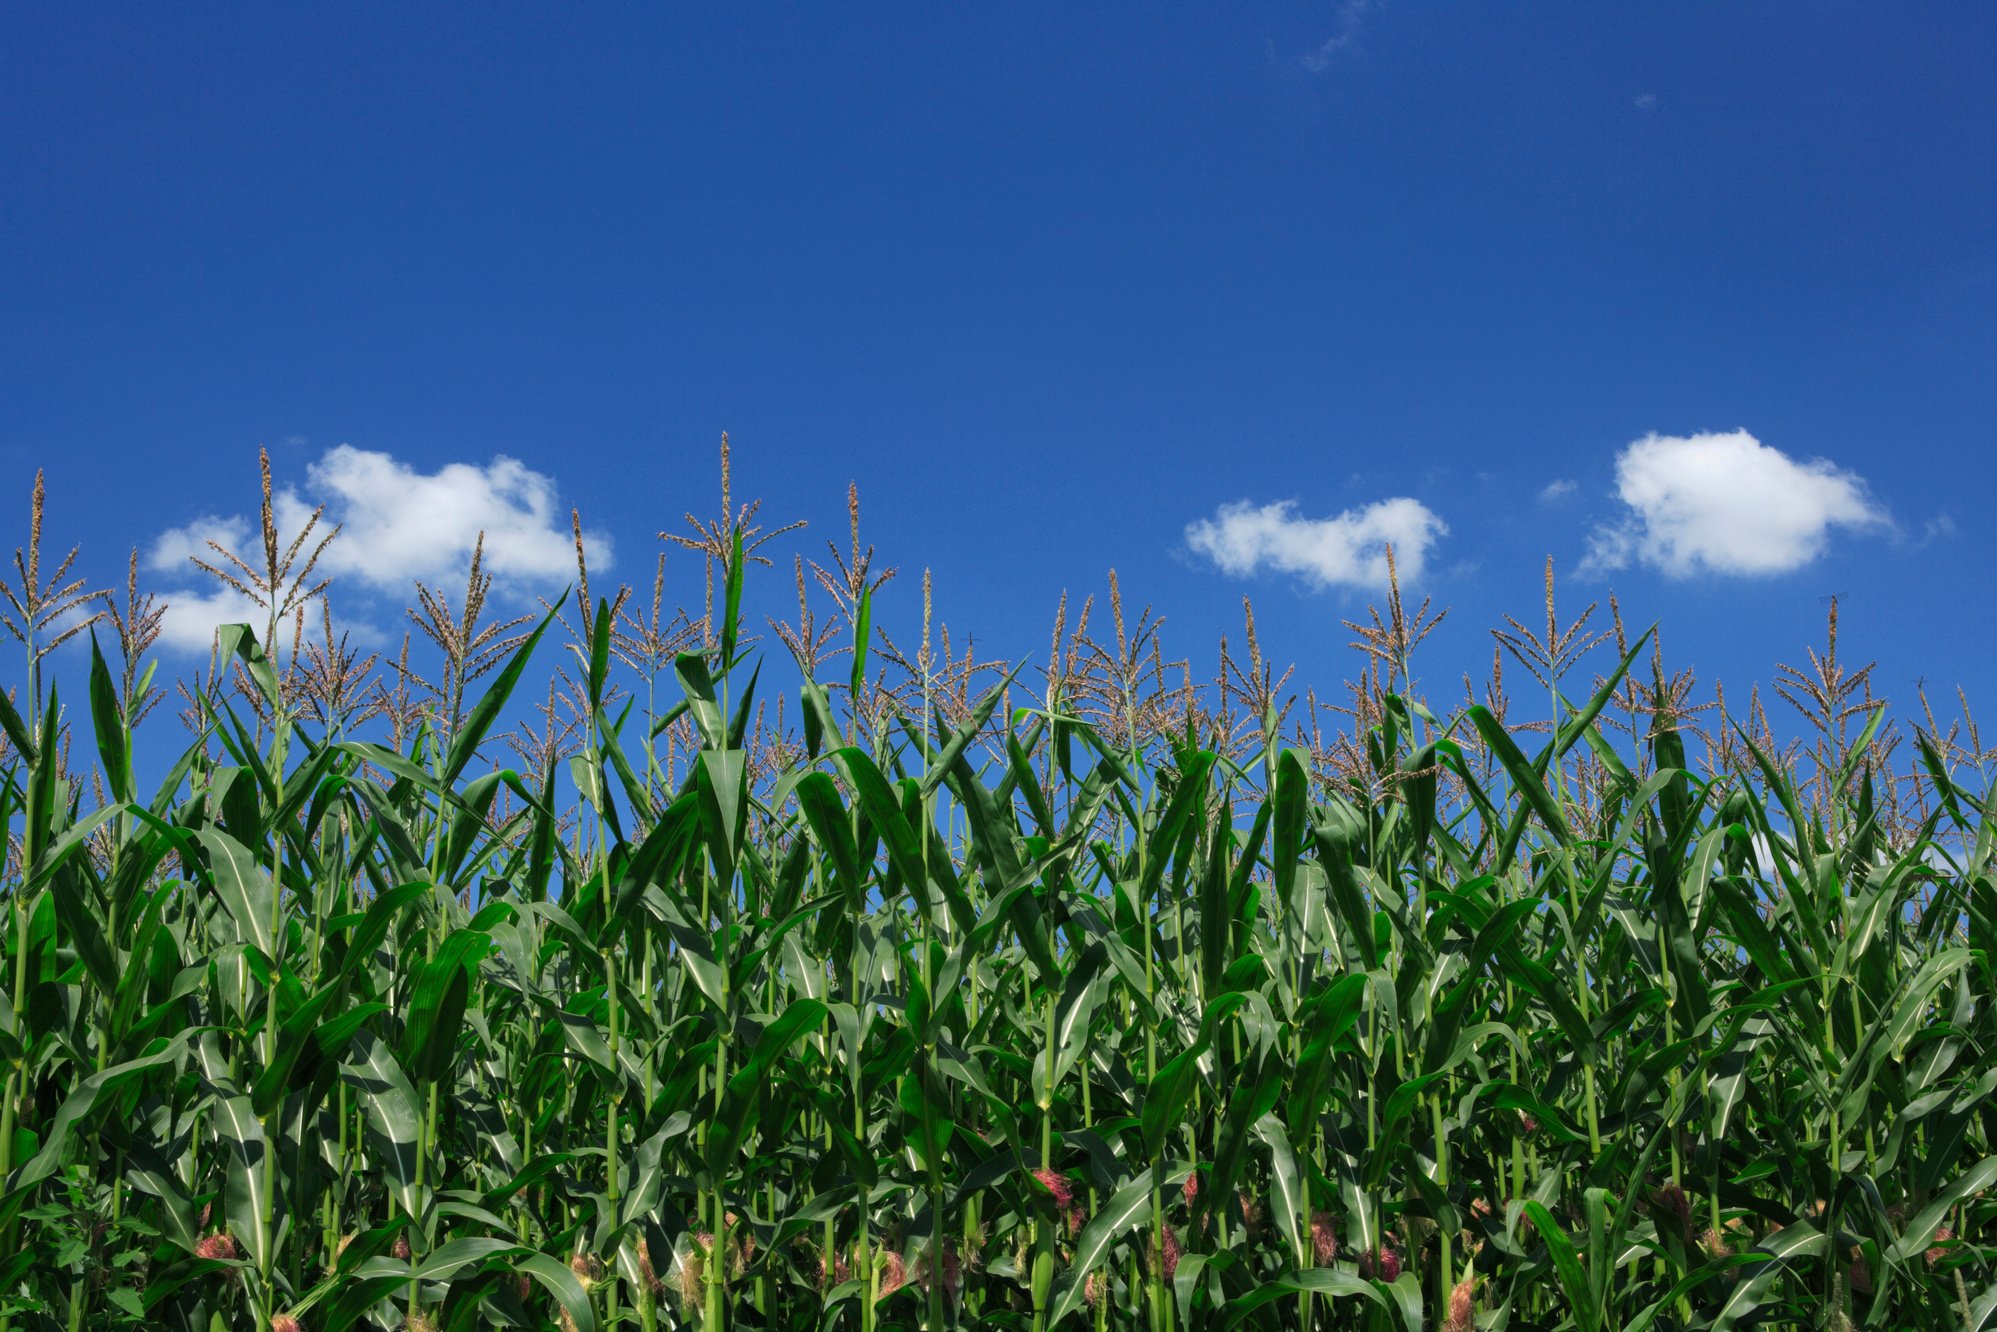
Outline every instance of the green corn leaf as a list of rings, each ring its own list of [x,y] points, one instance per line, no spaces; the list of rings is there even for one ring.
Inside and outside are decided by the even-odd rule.
[[[78,953],[99,993],[112,994],[119,988],[120,972],[112,947],[105,937],[100,920],[101,907],[84,876],[71,870],[54,874],[48,881],[51,899],[71,943]]]
[[[1548,1210],[1539,1201],[1526,1201],[1523,1214],[1538,1233],[1552,1258],[1557,1276],[1571,1315],[1581,1332],[1599,1332],[1603,1312],[1596,1304],[1592,1286],[1582,1267],[1580,1258],[1571,1241]]]
[[[1964,1332],[1989,1332],[1997,1327],[1997,1281],[1993,1281],[1980,1292],[1963,1322]]]
[[[744,1064],[730,1076],[717,1121],[708,1128],[707,1166],[716,1179],[725,1178],[729,1163],[755,1129],[767,1100],[765,1085],[776,1062],[808,1032],[817,1030],[830,1014],[827,1005],[817,1000],[803,999],[793,1001],[778,1018],[763,1029]]]
[[[837,750],[833,756],[854,792],[856,802],[874,829],[880,834],[896,873],[919,895],[926,895],[927,876],[922,857],[921,842],[905,817],[893,790],[870,756],[855,746]]]
[[[587,662],[587,698],[591,714],[599,714],[603,706],[611,658],[611,642],[614,625],[610,602],[600,598],[594,615],[590,617],[591,632]]]
[[[471,1237],[450,1240],[419,1260],[410,1262],[378,1257],[360,1265],[343,1281],[339,1297],[326,1315],[326,1332],[341,1332],[357,1323],[379,1299],[409,1289],[413,1282],[449,1280],[467,1267],[516,1256],[524,1271],[535,1255],[526,1255],[518,1246],[497,1238]],[[580,1284],[564,1265],[562,1270],[579,1294]]]
[[[938,788],[979,733],[983,731],[996,707],[1023,667],[1023,663],[1014,666],[1001,682],[990,689],[972,706],[968,714],[951,733],[949,738],[931,763],[921,783],[920,793],[925,799]]]
[[[467,929],[453,931],[437,948],[434,956],[417,967],[405,1023],[403,1066],[419,1086],[444,1081],[453,1066],[471,988],[472,970],[491,942],[487,934]]]
[[[1542,771],[1527,760],[1504,727],[1487,708],[1477,705],[1467,709],[1467,715],[1483,740],[1497,757],[1511,779],[1515,791],[1552,834],[1562,843],[1570,841],[1572,836],[1561,813],[1546,788]]]
[[[370,1154],[383,1168],[390,1192],[405,1217],[422,1218],[427,1204],[417,1184],[418,1100],[410,1082],[387,1045],[363,1028],[353,1035],[354,1060],[342,1068],[342,1075],[365,1111],[371,1137]]]
[[[1901,1235],[1889,1251],[1889,1258],[1898,1263],[1911,1262],[1931,1246],[1936,1232],[1951,1211],[1966,1199],[1986,1190],[1997,1181],[1997,1156],[1984,1158],[1942,1189],[1907,1224]]]
[[[116,1103],[119,1096],[136,1083],[182,1058],[188,1040],[184,1034],[159,1042],[149,1053],[83,1078],[60,1105],[37,1152],[5,1180],[5,1193],[0,1203],[11,1204],[26,1191],[55,1175],[74,1147],[81,1129]]]
[[[1714,1329],[1730,1329],[1760,1307],[1774,1282],[1793,1263],[1818,1256],[1825,1247],[1825,1236],[1808,1223],[1799,1221],[1790,1224],[1753,1247],[1749,1256],[1757,1260],[1741,1269],[1742,1277],[1712,1320]]]
[[[733,874],[740,860],[749,802],[747,790],[747,754],[741,750],[710,750],[701,751],[695,769],[695,790],[699,821],[717,872],[725,877]]]
[[[0,691],[0,725],[14,749],[32,766],[38,763],[40,749],[29,726],[20,715],[6,691]]]
[[[275,667],[267,653],[267,645],[259,643],[248,624],[224,624],[217,629],[218,656],[224,663],[233,658],[239,661],[269,707],[273,710],[282,706],[282,691]]]
[[[519,1259],[519,1269],[539,1284],[554,1297],[568,1315],[578,1332],[596,1332],[597,1324],[592,1302],[573,1271],[565,1264],[543,1253],[531,1253]]]
[[[90,695],[93,726],[102,769],[111,798],[129,804],[134,798],[134,791],[130,731],[117,695],[117,688],[101,652],[93,629],[90,635],[91,652]]]
[[[225,1169],[224,1212],[230,1228],[243,1243],[251,1260],[262,1266],[271,1256],[262,1217],[274,1204],[273,1151],[249,1097],[236,1095],[218,1095],[214,1108],[216,1129],[228,1150]]]
[[[236,938],[271,959],[277,956],[276,939],[272,932],[274,886],[255,854],[232,837],[218,829],[204,828],[195,835],[207,853],[210,882],[236,927]]]
[[[1299,1265],[1306,1261],[1304,1236],[1309,1211],[1302,1178],[1287,1126],[1279,1115],[1267,1114],[1256,1121],[1255,1133],[1271,1151],[1270,1179],[1271,1189],[1270,1204],[1274,1210],[1279,1227]]]
[[[800,806],[808,820],[814,837],[825,855],[830,858],[830,868],[850,901],[857,904],[864,887],[864,880],[846,808],[839,796],[835,781],[824,772],[811,772],[800,778],[794,789]]]
[[[1114,1246],[1151,1217],[1153,1181],[1147,1176],[1123,1184],[1108,1201],[1084,1226],[1075,1242],[1072,1257],[1055,1288],[1048,1318],[1048,1327],[1056,1326],[1083,1301],[1086,1277],[1103,1263]]]
[[[732,668],[735,662],[739,635],[740,611],[745,565],[743,535],[740,527],[734,527],[730,534],[730,545],[726,564],[720,633],[720,659],[724,672]]]
[[[1369,1302],[1383,1314],[1395,1312],[1397,1306],[1383,1294],[1379,1285],[1339,1268],[1313,1268],[1287,1273],[1257,1284],[1247,1294],[1228,1303],[1225,1326],[1238,1326],[1257,1310],[1273,1302],[1304,1292],[1331,1298],[1355,1297]]]
[[[849,698],[857,712],[861,700],[866,697],[866,671],[871,632],[871,587],[862,587],[854,609],[852,659],[849,677]]]
[[[527,662],[566,597],[565,593],[548,611],[509,658],[466,717],[451,742],[439,780],[442,787],[451,787],[467,767],[507,703]]]

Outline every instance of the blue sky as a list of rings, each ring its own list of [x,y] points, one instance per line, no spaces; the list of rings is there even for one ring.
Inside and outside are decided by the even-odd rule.
[[[1102,590],[1107,569],[1167,615],[1167,647],[1205,669],[1252,594],[1266,650],[1327,690],[1352,668],[1343,620],[1377,594],[1379,541],[1396,538],[1416,591],[1454,609],[1417,664],[1436,686],[1486,666],[1501,614],[1537,619],[1542,559],[1554,556],[1571,607],[1615,591],[1632,620],[1662,622],[1669,661],[1745,687],[1820,638],[1825,594],[1843,597],[1846,654],[1880,660],[1879,689],[1909,702],[1915,678],[1991,696],[1991,500],[1997,496],[1997,9],[1962,6],[1345,3],[1273,6],[534,7],[13,6],[0,19],[0,472],[23,542],[28,479],[48,470],[52,543],[83,542],[85,568],[108,583],[135,545],[190,636],[223,610],[177,556],[255,510],[255,449],[271,447],[280,485],[344,518],[338,607],[387,639],[410,575],[450,578],[481,525],[514,601],[560,589],[571,504],[615,576],[648,582],[660,529],[714,509],[716,438],[732,433],[738,492],[811,529],[775,543],[762,607],[787,609],[790,555],[844,540],[845,485],[860,485],[867,538],[904,571],[885,613],[905,623],[922,566],[935,569],[939,615],[990,655],[1042,654],[1056,597]],[[698,565],[672,559],[672,588],[697,602]]]

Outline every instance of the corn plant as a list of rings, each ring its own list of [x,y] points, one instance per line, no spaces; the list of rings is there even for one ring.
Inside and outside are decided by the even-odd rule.
[[[270,616],[222,631],[208,685],[185,690],[195,740],[175,759],[136,757],[152,678],[92,648],[78,706],[31,660],[25,701],[0,700],[6,1002],[0,1034],[0,1321],[17,1328],[655,1328],[1582,1329],[1997,1326],[1991,1252],[1997,901],[1989,788],[1952,736],[1921,729],[1913,770],[1884,767],[1879,707],[1806,765],[1755,725],[1727,721],[1718,768],[1690,758],[1679,696],[1638,635],[1582,697],[1564,692],[1577,641],[1550,613],[1545,640],[1508,639],[1545,688],[1545,715],[1512,721],[1501,686],[1443,716],[1414,689],[1408,654],[1432,620],[1392,605],[1363,629],[1370,664],[1336,753],[1287,719],[1260,647],[1212,694],[1173,685],[1147,616],[1091,657],[1057,643],[1041,692],[1015,667],[969,690],[969,656],[895,653],[908,681],[888,687],[855,501],[853,560],[838,559],[844,672],[801,604],[797,735],[765,731],[760,659],[743,634],[743,583],[757,538],[744,513],[699,532],[713,577],[703,613],[663,630],[609,598],[556,603],[537,624],[480,626],[481,574],[457,609],[426,587],[421,620],[447,658],[437,707],[358,706],[357,660],[334,638],[282,660],[272,640],[307,596],[277,541],[248,573]],[[532,663],[567,653],[517,770],[492,761]],[[1910,827],[1883,814],[1909,780],[1929,803]]]

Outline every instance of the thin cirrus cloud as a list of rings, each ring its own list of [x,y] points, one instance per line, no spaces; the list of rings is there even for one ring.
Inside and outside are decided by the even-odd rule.
[[[1301,62],[1310,73],[1317,74],[1324,72],[1340,54],[1351,49],[1357,41],[1364,18],[1374,0],[1345,0],[1338,10],[1336,30],[1316,49],[1303,56]]]
[[[452,463],[426,474],[386,453],[342,444],[308,466],[303,491],[288,486],[274,496],[273,509],[278,529],[287,545],[321,503],[326,511],[301,557],[336,523],[342,529],[319,561],[314,577],[331,577],[346,585],[405,597],[416,580],[448,587],[464,578],[475,542],[484,533],[482,567],[504,591],[522,592],[573,575],[576,555],[567,516],[560,511],[553,479],[501,454],[488,464]],[[238,620],[259,622],[264,614],[239,592],[216,583],[188,564],[192,556],[220,565],[211,541],[258,564],[260,539],[250,519],[210,515],[159,535],[147,555],[150,567],[198,580],[203,586],[167,592],[162,642],[195,652],[208,648],[216,625]],[[592,566],[609,567],[614,556],[608,535],[585,530],[584,540]]]
[[[1743,576],[1769,576],[1798,570],[1825,554],[1833,529],[1863,531],[1891,525],[1885,511],[1870,498],[1864,479],[1823,459],[1799,461],[1739,430],[1678,436],[1651,434],[1628,445],[1617,458],[1617,495],[1627,511],[1619,522],[1595,530],[1582,568],[1600,571],[1641,565],[1678,578],[1704,573]]]
[[[1244,576],[1266,570],[1298,576],[1313,586],[1371,590],[1386,587],[1388,576],[1386,546],[1392,545],[1399,578],[1410,583],[1420,580],[1429,549],[1448,529],[1439,516],[1415,499],[1397,496],[1322,519],[1297,515],[1293,500],[1258,506],[1246,501],[1223,504],[1214,517],[1190,524],[1184,533],[1189,547],[1228,574]]]

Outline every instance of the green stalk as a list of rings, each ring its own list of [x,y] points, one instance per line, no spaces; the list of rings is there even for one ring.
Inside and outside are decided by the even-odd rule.
[[[608,1120],[605,1137],[606,1173],[606,1195],[610,1217],[614,1223],[620,1219],[620,1105],[622,1097],[622,1082],[618,1060],[620,1047],[620,1012],[616,959],[611,949],[605,948],[601,957],[606,978],[608,1017],[608,1046],[612,1069],[608,1098]],[[620,1273],[616,1262],[617,1254],[613,1251],[604,1283],[606,1288],[606,1324],[614,1328],[618,1320]]]
[[[1043,1170],[1053,1170],[1053,1104],[1056,1061],[1055,1038],[1055,995],[1051,976],[1043,980],[1043,1043],[1046,1073],[1044,1081],[1045,1088],[1038,1100],[1040,1115],[1040,1163]],[[1031,1287],[1034,1332],[1044,1332],[1053,1275],[1056,1224],[1046,1214],[1049,1209],[1044,1204],[1039,1210]],[[1051,953],[1053,942],[1051,901],[1044,917],[1049,921],[1048,944]]]
[[[284,837],[282,827],[271,827],[271,898],[269,929],[275,956],[271,958],[272,980],[266,988],[263,1058],[266,1068],[276,1061],[279,1020],[278,996],[284,935],[282,870]],[[274,1250],[272,1234],[280,1175],[274,1157],[267,1156],[260,1166],[267,1176],[258,1223],[261,1240],[258,1276],[266,1291],[266,1305],[273,1300],[269,1290]],[[288,715],[280,699],[271,699],[273,722],[272,777],[278,788],[278,802],[281,806],[288,745]],[[278,1121],[283,1103],[282,1098],[262,1120],[266,1142],[274,1144],[281,1140]]]
[[[1435,1147],[1435,1182],[1438,1189],[1446,1196],[1450,1183],[1449,1149],[1441,1093],[1431,1093],[1429,1098]],[[1453,1232],[1447,1225],[1438,1225],[1439,1257],[1437,1269],[1436,1292],[1437,1308],[1447,1310],[1455,1281],[1452,1252]]]
[[[1143,932],[1147,1011],[1156,1012],[1158,989],[1153,903],[1147,899],[1139,904],[1139,922]],[[1146,1163],[1152,1175],[1151,1204],[1152,1253],[1162,1255],[1164,1251],[1164,1210],[1162,1185],[1163,1163],[1160,1159]],[[1152,1328],[1157,1332],[1165,1327],[1168,1311],[1162,1273],[1159,1262],[1147,1262],[1149,1318]],[[1154,1084],[1158,1070],[1157,1023],[1145,1023],[1145,1073],[1147,1086]],[[1138,877],[1140,884],[1148,880],[1148,821],[1143,821],[1137,830]],[[1140,812],[1148,808],[1148,797],[1140,794]]]
[[[714,1246],[705,1270],[707,1327],[714,1330],[721,1328],[725,1298],[727,1254],[726,1182],[723,1178],[713,1181],[712,1197]],[[714,1056],[713,1112],[718,1121],[728,1078],[728,1048],[732,1037],[727,1020],[730,1011],[729,974],[725,959],[721,968],[721,1023]],[[724,917],[722,936],[726,941],[728,928]]]

